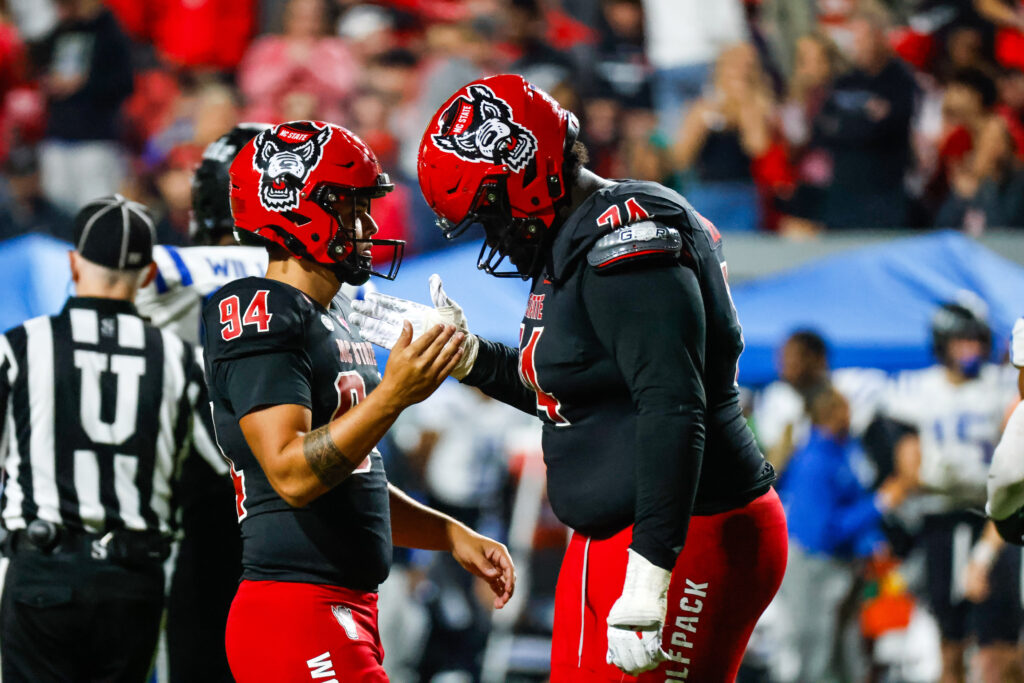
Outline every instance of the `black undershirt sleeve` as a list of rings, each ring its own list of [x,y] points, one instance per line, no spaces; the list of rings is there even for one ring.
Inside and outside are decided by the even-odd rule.
[[[536,415],[536,398],[534,392],[523,383],[519,375],[518,366],[519,351],[506,345],[479,338],[479,348],[477,358],[470,373],[461,381],[465,384],[476,387],[492,398],[532,415]]]
[[[635,460],[637,490],[632,549],[660,568],[671,570],[684,543],[700,474],[705,437],[705,395],[702,377],[706,329],[703,303],[696,275],[689,269],[678,265],[636,265],[603,274],[586,267],[582,281],[582,298],[594,329],[605,350],[612,356],[630,390],[636,414],[636,440],[631,453],[622,454]]]

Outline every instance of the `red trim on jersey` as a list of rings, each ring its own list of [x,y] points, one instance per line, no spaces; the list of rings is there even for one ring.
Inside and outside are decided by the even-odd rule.
[[[543,411],[550,421],[559,426],[569,425],[570,423],[561,412],[561,403],[557,398],[540,387],[535,364],[535,353],[544,329],[543,327],[534,327],[526,344],[521,350],[519,356],[519,372],[523,382],[535,392],[538,412]],[[521,324],[520,338],[524,329]]]
[[[641,251],[633,252],[615,257],[598,265],[597,268],[603,268],[616,262],[638,256],[662,253],[669,253],[663,250],[643,250]]]

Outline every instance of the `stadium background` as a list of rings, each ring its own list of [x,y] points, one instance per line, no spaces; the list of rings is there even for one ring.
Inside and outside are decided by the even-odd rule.
[[[514,342],[526,290],[474,271],[475,246],[444,243],[415,184],[415,153],[428,117],[449,93],[475,77],[505,71],[521,72],[579,115],[594,170],[604,176],[658,180],[681,190],[725,234],[730,276],[748,347],[739,365],[751,407],[775,374],[778,347],[795,328],[814,328],[828,340],[833,367],[876,368],[891,373],[932,363],[928,323],[935,306],[972,292],[985,302],[995,335],[995,359],[1002,363],[1024,283],[1024,58],[1024,9],[995,0],[401,0],[0,0],[0,281],[4,286],[3,329],[59,308],[69,292],[66,253],[73,212],[90,197],[117,190],[154,208],[162,244],[188,245],[190,175],[204,147],[240,121],[327,120],[351,128],[374,148],[398,189],[373,207],[383,236],[406,239],[408,257],[398,281],[381,289],[425,302],[427,274],[440,272],[477,333]],[[544,504],[537,424],[450,382],[438,396],[403,418],[387,439],[388,472],[399,485],[505,539],[517,557],[521,584],[511,609],[493,615],[446,558],[404,553],[382,594],[382,627],[389,671],[395,681],[544,680],[553,587],[565,533]],[[939,655],[926,617],[871,626],[857,614],[891,598],[897,614],[915,585],[912,566],[881,578],[863,571],[847,622],[846,679],[861,680],[871,665],[859,645],[867,633],[911,659],[898,680],[932,680]],[[95,40],[124,45],[129,57],[91,70],[84,50],[50,51],[62,12],[107,12],[118,20],[95,34]],[[786,680],[786,632],[768,623],[752,642],[748,680]]]

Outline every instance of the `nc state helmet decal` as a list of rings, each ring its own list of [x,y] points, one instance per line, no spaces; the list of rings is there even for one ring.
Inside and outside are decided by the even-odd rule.
[[[271,211],[286,211],[298,208],[300,190],[323,156],[323,148],[333,134],[329,126],[318,127],[311,123],[302,122],[295,124],[281,124],[265,130],[254,139],[255,152],[253,158],[253,168],[260,173],[258,196],[263,207]]]
[[[438,133],[432,135],[431,139],[440,150],[454,154],[460,158],[472,162],[486,162],[499,165],[506,165],[515,172],[521,171],[536,154],[537,140],[532,132],[512,119],[512,108],[489,88],[483,85],[473,85],[468,88],[469,100],[464,96],[458,97],[440,117]]]

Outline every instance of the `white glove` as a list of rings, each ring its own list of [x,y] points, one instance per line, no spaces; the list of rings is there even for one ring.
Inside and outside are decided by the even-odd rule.
[[[635,675],[653,669],[670,657],[661,648],[661,634],[667,610],[667,593],[672,573],[654,565],[633,550],[628,550],[628,561],[622,594],[612,607],[608,616],[608,647],[606,661],[628,674]]]
[[[429,289],[434,308],[415,302],[374,292],[367,294],[365,299],[352,301],[353,312],[350,320],[359,327],[361,335],[367,340],[390,351],[402,332],[403,321],[407,320],[412,324],[414,339],[436,324],[452,325],[465,334],[462,358],[450,374],[457,379],[463,379],[471,370],[475,362],[479,347],[479,339],[469,332],[466,318],[461,307],[445,293],[440,276],[434,273],[429,279]]]
[[[1024,402],[1018,404],[1010,416],[1000,441],[995,450],[989,471],[987,484],[988,500],[986,511],[993,519],[1000,520],[1008,518],[1024,506]]]

